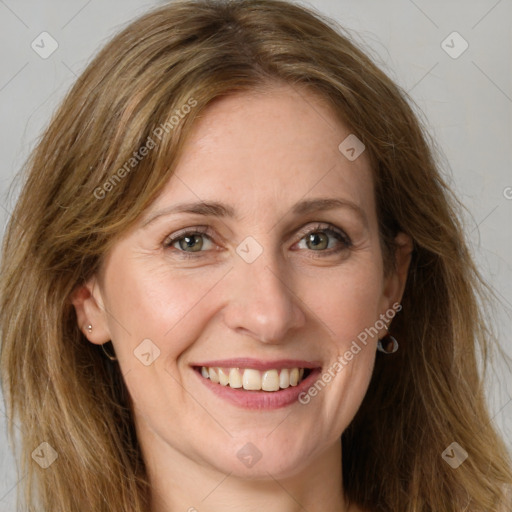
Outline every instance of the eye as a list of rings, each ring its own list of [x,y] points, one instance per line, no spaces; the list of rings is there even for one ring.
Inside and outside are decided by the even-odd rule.
[[[328,254],[336,253],[349,248],[352,244],[351,240],[344,232],[329,224],[318,224],[301,233],[303,237],[299,242],[299,248],[303,249],[304,248],[319,252],[324,252]]]
[[[191,253],[200,252],[204,249],[206,250],[211,249],[212,242],[211,237],[206,233],[209,233],[209,228],[200,226],[193,229],[183,230],[168,237],[166,239],[163,244],[164,248],[170,248],[172,247],[183,253]]]
[[[298,233],[302,237],[298,243],[298,249],[307,249],[329,255],[343,251],[352,246],[350,238],[341,230],[330,224],[324,224],[320,223]],[[189,228],[179,231],[169,236],[164,240],[163,245],[164,249],[174,248],[181,256],[194,258],[195,254],[213,249],[213,234],[208,226],[198,226],[193,229]]]

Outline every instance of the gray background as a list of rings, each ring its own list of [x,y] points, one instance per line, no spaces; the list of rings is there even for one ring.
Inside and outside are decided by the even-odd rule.
[[[444,152],[448,180],[468,209],[466,219],[468,236],[478,265],[502,301],[496,321],[501,343],[511,355],[512,271],[512,172],[512,51],[512,0],[460,0],[451,2],[419,0],[311,0],[310,5],[323,13],[336,19],[362,42],[391,77],[407,90],[425,115],[428,128]],[[16,195],[7,198],[8,187],[60,100],[90,59],[105,42],[129,21],[161,2],[134,0],[0,0],[0,110],[1,114],[0,135],[1,166],[0,183],[0,221],[1,237]],[[488,383],[489,404],[493,419],[512,449],[512,370],[499,361]],[[0,401],[0,512],[15,510],[15,487],[18,479],[6,436],[4,404]],[[31,47],[31,43],[44,31],[50,33],[60,46],[49,58],[43,60]],[[469,46],[459,57],[453,58],[463,47],[465,40]],[[443,42],[454,30],[463,37],[451,36]]]

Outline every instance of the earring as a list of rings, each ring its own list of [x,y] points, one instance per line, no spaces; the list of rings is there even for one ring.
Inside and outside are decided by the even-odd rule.
[[[377,350],[383,353],[388,354],[394,353],[399,349],[399,345],[396,339],[391,335],[388,332],[383,338],[378,340],[377,346]],[[388,327],[389,326],[385,325],[386,331],[388,331]]]
[[[116,361],[117,359],[118,358],[112,355],[111,355],[106,351],[105,346],[108,342],[106,343],[101,345],[103,351],[106,356],[112,361]]]
[[[87,331],[90,333],[92,332],[92,328],[93,328],[91,324],[88,324],[86,327]]]

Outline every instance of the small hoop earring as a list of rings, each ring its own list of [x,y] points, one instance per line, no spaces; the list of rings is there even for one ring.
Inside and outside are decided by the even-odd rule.
[[[107,342],[101,345],[101,346],[104,353],[111,361],[116,361],[117,359],[118,358],[110,354],[106,351],[105,346],[105,345],[110,342]]]
[[[388,354],[394,353],[398,350],[399,346],[397,340],[391,335],[389,334],[384,337],[378,341],[377,346],[377,350],[383,353]]]
[[[377,350],[383,353],[388,354],[394,353],[399,349],[399,345],[395,337],[387,333],[383,338],[378,340],[377,346]],[[388,327],[389,326],[385,325],[386,331],[388,331]]]

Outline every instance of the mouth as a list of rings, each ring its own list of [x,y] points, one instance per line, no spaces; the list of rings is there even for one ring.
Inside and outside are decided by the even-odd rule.
[[[317,379],[321,373],[321,367],[319,363],[312,363],[307,361],[285,360],[270,362],[263,362],[251,359],[234,359],[227,361],[219,361],[205,362],[192,365],[192,368],[202,384],[219,397],[239,407],[250,409],[276,409],[298,402],[299,395],[307,390]]]
[[[223,386],[228,386],[234,389],[240,389],[248,391],[256,391],[273,392],[297,386],[312,373],[310,368],[295,367],[291,368],[275,368],[262,371],[252,368],[224,367],[207,367],[203,366],[193,368],[197,371],[200,372],[203,378],[208,379],[213,383]]]

